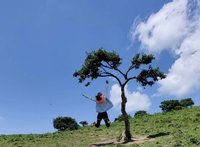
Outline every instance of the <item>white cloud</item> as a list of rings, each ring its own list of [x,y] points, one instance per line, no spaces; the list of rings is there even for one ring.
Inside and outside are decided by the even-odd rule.
[[[182,52],[180,56],[175,62],[170,69],[166,79],[163,80],[159,82],[161,86],[159,89],[159,92],[165,94],[169,93],[170,95],[174,95],[180,97],[196,91],[199,91],[200,85],[200,65],[199,67],[200,59],[200,33],[198,37],[199,38],[193,37],[196,36],[195,34],[185,40],[182,45],[183,47],[180,48],[181,52]],[[196,47],[191,46],[193,45],[196,43],[195,42],[198,42]],[[194,50],[197,49],[197,51]]]
[[[148,49],[151,52],[160,52],[165,49],[175,49],[179,44],[179,43],[184,37],[187,33],[186,17],[186,12],[187,0],[176,0],[174,1],[169,3],[163,6],[163,7],[160,11],[156,13],[151,15],[146,22],[141,22],[136,28],[135,32],[131,33],[133,34],[133,39],[137,34],[139,40],[144,48]]]
[[[176,61],[172,65],[167,75],[167,78],[159,82],[160,86],[158,90],[161,94],[168,94],[180,97],[191,93],[200,90],[200,66],[198,65],[200,62],[200,0],[175,0],[165,5],[156,13],[151,15],[146,22],[141,22],[136,28],[135,32],[132,32],[133,38],[137,35],[142,47],[144,47],[152,53],[161,53],[164,49],[174,53],[177,57]]]
[[[161,86],[159,89],[159,92],[162,93],[166,94],[169,93],[170,95],[174,95],[180,97],[187,94],[199,89],[200,83],[199,85],[200,79],[200,68],[198,65],[199,62],[200,64],[200,52],[199,52],[195,54],[194,54],[192,58],[189,57],[187,58],[180,57],[180,58],[176,60],[176,61],[172,66],[166,79],[163,80],[159,82]]]
[[[148,110],[149,106],[150,108],[151,103],[149,98],[148,95],[140,93],[141,92],[131,92],[128,88],[128,86],[125,87],[125,92],[127,99],[127,103],[126,108],[127,112],[132,112],[140,110]],[[110,99],[113,103],[114,104],[114,108],[117,108],[115,109],[120,110],[121,106],[121,89],[119,85],[117,84],[116,84],[112,86],[110,93],[111,96]]]

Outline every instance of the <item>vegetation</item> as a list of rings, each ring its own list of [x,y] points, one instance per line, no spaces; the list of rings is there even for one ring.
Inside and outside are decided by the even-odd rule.
[[[120,121],[120,122],[124,120],[123,117],[123,115],[119,115],[117,118],[116,117],[114,121]],[[132,116],[128,115],[128,118],[131,119],[131,117]]]
[[[161,108],[163,112],[168,112],[174,110],[178,110],[182,109],[182,107],[178,100],[166,100],[162,102],[161,103],[160,108]]]
[[[83,127],[88,125],[88,122],[86,121],[83,121],[79,122]]]
[[[160,108],[161,108],[163,112],[168,112],[174,110],[179,110],[183,108],[192,107],[193,104],[194,106],[194,103],[192,99],[190,98],[185,98],[187,99],[183,99],[179,101],[180,100],[166,100],[162,102],[161,103]]]
[[[122,60],[118,54],[114,52],[107,52],[107,51],[103,49],[99,49],[96,51],[94,51],[90,53],[87,53],[87,56],[83,65],[82,64],[82,68],[74,73],[74,77],[78,77],[80,83],[88,79],[94,80],[98,78],[105,77],[111,77],[117,80],[121,88],[121,111],[123,118],[122,116],[125,126],[125,135],[122,139],[126,142],[132,141],[132,137],[130,129],[130,124],[126,110],[126,106],[127,100],[125,92],[125,87],[127,83],[133,80],[134,80],[139,83],[143,86],[148,86],[148,85],[152,86],[155,82],[161,79],[165,78],[165,77],[164,73],[159,70],[159,68],[154,68],[150,65],[154,59],[155,59],[153,55],[142,54],[144,55],[136,54],[132,59],[130,65],[127,69],[128,70],[123,71],[119,68],[122,63]],[[137,74],[135,76],[131,71],[135,70]],[[87,86],[91,83],[87,81],[86,86]],[[145,66],[145,65],[149,65],[150,66]]]
[[[191,99],[193,98],[188,98],[180,100],[180,102],[181,106],[187,108],[188,107],[192,107],[194,104],[193,100]]]
[[[79,126],[75,120],[76,119],[74,119],[70,117],[58,117],[53,120],[53,124],[54,128],[60,130],[58,131],[71,130],[75,130],[79,128]]]
[[[195,147],[200,146],[200,133],[200,107],[193,107],[189,108],[165,113],[159,113],[151,115],[145,115],[142,117],[130,118],[129,120],[131,124],[131,132],[134,137],[142,136],[146,136],[150,138],[154,138],[154,140],[150,142],[144,142],[139,144],[127,145],[118,145],[118,146],[125,147],[129,146],[134,147]],[[20,135],[0,135],[0,146],[5,147],[81,147],[92,146],[92,144],[109,140],[117,139],[120,135],[123,129],[123,122],[116,121],[112,123],[110,128],[106,128],[104,125],[97,129],[89,126],[83,127],[77,130],[69,131],[59,131],[55,133],[40,134]],[[105,145],[105,147],[116,147],[117,145]]]
[[[134,117],[141,117],[149,114],[145,111],[143,110],[139,110],[141,111],[137,111],[134,115]]]

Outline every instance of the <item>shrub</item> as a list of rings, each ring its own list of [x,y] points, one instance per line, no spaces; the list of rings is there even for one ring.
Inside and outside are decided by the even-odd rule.
[[[163,112],[168,112],[174,110],[178,110],[182,109],[182,106],[178,100],[167,100],[162,102],[161,103],[160,108],[161,108]]]
[[[79,128],[79,126],[75,120],[76,119],[74,119],[70,117],[58,117],[53,120],[53,124],[54,128],[60,130],[58,131],[71,130],[75,130]]]
[[[83,121],[79,122],[83,127],[88,125],[88,122],[86,121]]]
[[[189,107],[193,107],[191,106],[195,104],[194,103],[192,99],[193,98],[188,98],[180,100],[180,102],[181,106],[186,108]]]
[[[140,117],[145,115],[149,115],[148,114],[146,111],[142,110],[138,111],[134,114],[134,117]]]
[[[192,99],[193,98],[185,98],[187,99],[183,99],[179,101],[177,100],[168,100],[161,102],[160,108],[161,108],[163,112],[168,112],[174,110],[179,110],[183,108],[192,107],[193,104],[194,106],[194,103]]]

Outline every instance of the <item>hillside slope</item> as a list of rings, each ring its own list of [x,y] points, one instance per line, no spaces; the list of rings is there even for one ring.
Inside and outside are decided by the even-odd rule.
[[[187,146],[191,147],[196,146],[200,146],[200,107],[195,107],[171,112],[165,113],[160,113],[152,115],[142,116],[144,117],[134,118],[130,119],[131,125],[131,131],[134,137],[138,137],[145,136],[150,138],[154,138],[154,140],[150,142],[145,142],[137,144],[127,145],[126,146],[156,147],[170,147]],[[100,142],[119,139],[120,136],[124,128],[123,122],[116,122],[111,125],[110,129],[103,126],[97,129],[93,127],[88,126],[75,131],[71,131],[52,133],[44,134],[14,135],[0,135],[0,147],[82,147],[93,146],[91,145],[97,142]],[[106,146],[111,147],[117,146],[117,145],[105,145]],[[124,145],[118,145],[119,147]]]

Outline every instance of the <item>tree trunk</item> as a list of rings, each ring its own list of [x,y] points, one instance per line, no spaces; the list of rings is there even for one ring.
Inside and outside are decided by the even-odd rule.
[[[127,112],[126,111],[126,105],[127,99],[125,95],[125,89],[124,91],[125,86],[124,84],[121,88],[121,97],[122,101],[121,106],[122,117],[125,124],[125,133],[124,142],[129,142],[133,140],[131,139],[132,137],[130,130],[130,124]]]

